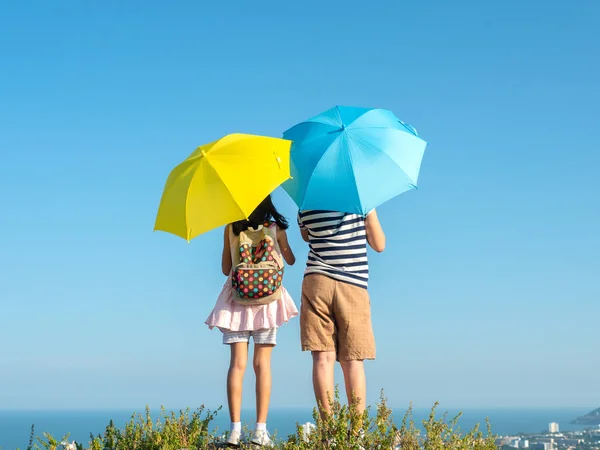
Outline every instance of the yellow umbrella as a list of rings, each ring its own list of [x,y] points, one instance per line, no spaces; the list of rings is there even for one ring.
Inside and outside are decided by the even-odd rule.
[[[168,232],[189,240],[203,233],[223,225],[247,218],[262,201],[283,182],[290,178],[290,151],[291,141],[276,138],[243,134],[231,134],[211,143],[199,147],[184,161],[170,173],[165,186],[159,208],[154,229]]]

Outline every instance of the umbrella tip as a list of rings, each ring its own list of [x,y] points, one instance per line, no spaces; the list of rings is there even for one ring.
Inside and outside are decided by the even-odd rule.
[[[407,131],[416,136],[419,137],[418,133],[416,129],[416,128],[411,125],[407,124],[404,122],[400,120],[397,121],[407,130]]]

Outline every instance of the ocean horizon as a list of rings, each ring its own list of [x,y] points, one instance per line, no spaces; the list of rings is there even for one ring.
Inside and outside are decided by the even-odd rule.
[[[66,433],[70,433],[69,439],[87,445],[91,433],[95,435],[102,434],[109,421],[113,420],[116,426],[121,427],[130,419],[133,413],[128,410],[0,410],[0,449],[4,450],[27,449],[31,428],[35,424],[36,435],[41,436],[43,432],[48,432],[58,439],[62,438]],[[558,422],[561,431],[580,430],[587,427],[570,424],[570,421],[589,412],[592,408],[570,408],[466,408],[438,409],[437,417],[447,412],[449,419],[462,411],[459,426],[461,430],[466,431],[479,424],[481,429],[485,431],[486,416],[490,421],[493,433],[499,435],[513,435],[519,433],[535,433],[547,430],[549,422]],[[296,423],[312,422],[312,408],[280,407],[270,409],[268,425],[270,431],[280,438],[284,438],[295,432]],[[212,424],[214,429],[224,431],[228,429],[229,421],[226,409],[221,409]],[[418,427],[428,416],[431,409],[423,408],[413,409],[413,418]],[[244,410],[242,416],[243,423],[251,427],[254,423],[253,410]],[[393,408],[394,418],[399,424],[406,412],[406,408]],[[150,411],[154,420],[158,419],[159,409],[154,409]]]

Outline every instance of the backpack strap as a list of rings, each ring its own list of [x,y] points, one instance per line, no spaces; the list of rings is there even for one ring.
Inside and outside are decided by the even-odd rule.
[[[233,232],[233,228],[230,223],[229,228],[229,236],[230,250],[232,262],[232,267],[236,267],[240,262],[240,245],[243,243],[251,240],[248,236],[249,233],[254,233],[262,231],[262,235],[271,235],[276,242],[276,232],[272,234],[267,231],[270,230],[270,226],[268,227],[261,225],[255,229],[251,229],[243,230],[238,236]]]
[[[276,222],[268,222],[263,225],[262,230],[265,235],[271,237],[276,245],[277,245],[277,227]]]
[[[267,227],[263,228],[265,234],[269,236],[273,241],[274,247],[274,256],[281,267],[284,267],[284,261],[281,252],[277,237],[277,233],[278,227],[275,221],[269,223]]]
[[[251,240],[248,236],[248,234],[262,232],[263,236],[269,236],[273,241],[275,249],[275,258],[282,268],[284,264],[277,238],[277,227],[276,222],[272,221],[259,226],[257,229],[250,229],[242,231],[239,236],[236,236],[233,231],[233,227],[229,224],[229,235],[230,249],[232,261],[232,267],[235,268],[240,262],[240,245],[244,242]]]

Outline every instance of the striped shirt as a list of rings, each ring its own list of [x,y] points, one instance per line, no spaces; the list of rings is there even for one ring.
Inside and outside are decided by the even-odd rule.
[[[300,229],[308,231],[310,249],[305,274],[322,274],[337,280],[358,286],[367,289],[369,273],[368,266],[365,218],[359,215],[317,210],[299,211],[298,222]]]

